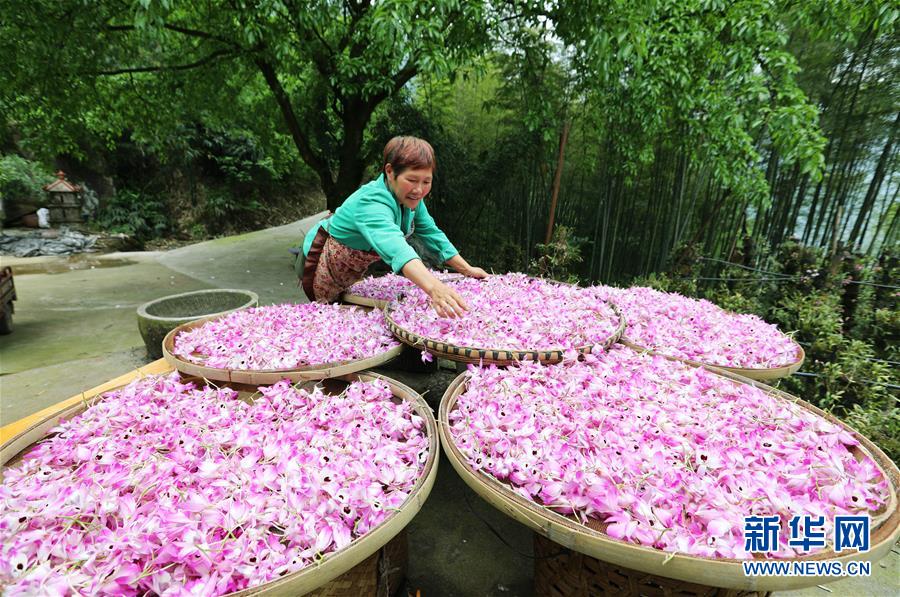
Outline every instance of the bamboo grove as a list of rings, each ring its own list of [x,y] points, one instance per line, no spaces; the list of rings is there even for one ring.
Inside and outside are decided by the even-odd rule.
[[[821,175],[817,177],[786,161],[763,134],[753,141],[763,159],[754,166],[766,176],[766,195],[752,200],[720,183],[713,165],[687,148],[677,130],[650,140],[643,150],[649,157],[641,161],[622,153],[620,140],[634,133],[620,123],[602,122],[587,103],[558,97],[550,136],[526,129],[523,98],[529,93],[549,93],[541,85],[556,87],[560,74],[549,72],[545,81],[529,81],[501,69],[484,73],[479,81],[424,85],[391,115],[435,140],[442,162],[433,210],[468,249],[500,270],[527,268],[537,243],[545,243],[556,169],[563,164],[553,222],[570,229],[583,259],[575,270],[584,281],[625,281],[670,267],[682,251],[714,260],[742,259],[747,252],[756,256],[756,266],[771,249],[791,238],[833,254],[843,250],[874,257],[896,248],[900,234],[898,152],[900,50],[896,35],[877,35],[867,32],[851,43],[812,41],[797,33],[790,42],[801,67],[799,85],[820,110],[820,125],[827,141]],[[567,133],[560,163],[561,142]]]

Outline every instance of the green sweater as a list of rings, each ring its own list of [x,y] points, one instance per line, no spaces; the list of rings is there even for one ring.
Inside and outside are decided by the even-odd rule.
[[[404,207],[395,199],[382,174],[376,179],[362,186],[341,205],[332,216],[321,221],[308,232],[303,243],[303,253],[307,255],[318,229],[327,222],[326,229],[335,240],[353,249],[376,252],[396,273],[400,273],[405,264],[419,256],[406,240],[413,222],[415,235],[422,239],[426,248],[434,252],[442,263],[456,255],[458,251],[438,227],[426,209],[424,200],[420,201],[414,211]]]

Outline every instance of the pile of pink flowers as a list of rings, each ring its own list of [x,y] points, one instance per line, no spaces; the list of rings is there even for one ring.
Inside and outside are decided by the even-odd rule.
[[[466,390],[449,416],[454,442],[474,468],[509,484],[516,493],[561,513],[603,522],[610,537],[672,552],[711,557],[749,559],[742,540],[745,515],[779,515],[785,530],[792,515],[825,516],[828,538],[835,515],[872,513],[881,509],[889,495],[887,481],[869,456],[858,461],[850,449],[859,442],[840,426],[746,384],[737,383],[704,370],[617,346],[600,356],[586,355],[584,361],[551,366],[528,362],[508,369],[470,367]],[[796,552],[784,542],[774,557],[792,557]]]
[[[183,359],[211,367],[239,370],[290,369],[297,367],[371,358],[399,345],[388,330],[381,312],[329,304],[309,303],[275,305],[238,311],[177,335],[174,342],[174,354]]]
[[[406,401],[395,405],[389,387],[381,381],[353,383],[338,397],[296,389],[286,382],[259,389],[260,395],[251,405],[237,399],[234,390],[199,389],[172,376],[146,378],[113,393],[77,417],[54,428],[55,436],[37,446],[20,464],[7,469],[0,490],[0,586],[7,595],[64,594],[176,594],[217,595],[261,584],[317,562],[323,555],[342,548],[380,524],[405,502],[423,470],[429,449],[423,421]]]
[[[468,278],[449,283],[467,303],[470,309],[464,316],[457,318],[438,317],[423,294],[411,295],[393,304],[391,316],[399,326],[419,336],[456,345],[480,348],[518,350],[564,350],[569,358],[576,356],[576,348],[601,344],[613,335],[619,323],[619,317],[609,305],[578,288],[520,274],[493,275],[483,280]]]
[[[595,286],[584,291],[617,305],[621,309],[627,324],[624,336],[636,344],[672,356],[721,366],[745,368],[773,368],[796,363],[800,357],[799,347],[774,325],[767,323],[755,315],[729,312],[706,300],[688,298],[675,293],[667,293],[644,287],[621,289],[605,286]]]
[[[401,294],[413,293],[421,293],[420,289],[412,282],[404,276],[391,273],[381,276],[369,276],[353,285],[347,290],[346,294],[359,296],[376,300],[390,301],[396,298]],[[458,279],[460,275],[445,271],[429,270],[431,274],[441,281],[448,281]]]

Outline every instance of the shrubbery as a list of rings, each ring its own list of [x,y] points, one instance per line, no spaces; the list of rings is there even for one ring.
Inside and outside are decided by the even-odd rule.
[[[319,210],[318,193],[307,170],[293,162],[277,161],[263,150],[258,139],[238,129],[215,128],[194,124],[180,126],[177,135],[164,145],[165,150],[154,150],[128,137],[119,141],[106,157],[115,194],[104,198],[95,224],[104,231],[128,233],[143,241],[164,237],[199,240],[217,235],[238,233],[292,220]]]
[[[571,268],[582,261],[581,248],[586,239],[575,236],[572,229],[565,226],[557,226],[553,232],[550,244],[537,244],[536,249],[538,256],[530,265],[530,273],[540,276],[576,284],[580,281],[577,276],[571,272]]]
[[[123,233],[133,237],[142,242],[161,236],[166,233],[170,226],[164,204],[156,195],[148,195],[129,189],[121,189],[112,197],[108,201],[99,214],[96,222],[99,227],[105,231],[113,233]]]
[[[0,198],[3,202],[5,212],[10,214],[17,213],[16,204],[33,205],[42,205],[45,199],[42,186],[52,181],[53,177],[52,173],[38,162],[31,161],[17,155],[5,155],[0,157]]]

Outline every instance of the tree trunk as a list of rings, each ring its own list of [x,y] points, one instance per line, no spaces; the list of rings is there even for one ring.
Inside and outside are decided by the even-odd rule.
[[[323,190],[328,198],[333,192],[334,182],[327,161],[317,152],[312,147],[300,124],[288,94],[282,85],[272,64],[259,58],[256,62],[281,112],[288,130],[301,158],[316,172],[319,177]]]
[[[807,188],[810,178],[810,174],[805,174],[802,180],[794,203],[792,212],[790,215],[788,223],[784,230],[786,234],[793,236],[802,206],[805,199]],[[782,237],[782,242],[785,237]]]
[[[891,221],[886,231],[882,245],[882,251],[886,247],[892,247],[896,232],[898,228],[898,222],[900,222],[900,209],[896,209],[893,214]]]
[[[802,237],[802,243],[806,244],[810,242],[814,226],[813,225],[816,215],[821,191],[828,174],[823,173],[823,174],[816,186],[807,216]],[[829,154],[826,150],[826,156]]]
[[[598,188],[605,183],[605,196],[598,194],[598,199],[595,207],[596,211],[594,215],[591,258],[589,268],[589,277],[592,282],[596,280],[600,276],[597,272],[598,265],[598,260],[602,260],[602,251],[600,234],[601,214],[602,208],[609,197],[612,174],[609,165],[612,158],[611,153],[611,149],[612,145],[611,140],[607,140],[601,159],[603,164],[601,177],[598,181]]]
[[[898,195],[900,195],[900,183],[895,188],[893,195],[889,201],[883,206],[881,214],[879,215],[878,222],[867,252],[867,255],[871,255],[877,243],[877,239],[887,215],[890,211],[890,207],[897,201]],[[889,235],[890,227],[889,227],[884,239],[888,239]],[[899,210],[895,210],[895,217],[897,212],[900,212],[900,208]],[[881,245],[883,246],[887,245],[887,241]]]
[[[767,222],[774,207],[776,192],[776,182],[780,164],[779,155],[772,149],[769,157],[765,177],[768,183],[769,191],[769,195],[767,203],[761,196],[757,206],[753,229],[751,235],[757,242],[764,233]]]
[[[557,164],[553,182],[551,201],[548,223],[545,238],[545,244],[549,244],[551,241],[557,205],[560,184],[564,161],[564,155],[570,127],[570,122],[567,118],[564,123],[560,137]]]
[[[852,247],[857,244],[857,239],[865,221],[867,220],[881,187],[885,174],[887,165],[892,154],[895,132],[900,121],[900,112],[898,112],[889,133],[870,183],[868,187],[866,195],[847,242]],[[859,238],[860,244],[863,239]]]
[[[844,116],[844,121],[839,137],[839,142],[835,159],[835,169],[840,159],[849,130],[850,122],[853,119],[860,88],[875,45],[875,39],[874,35],[869,43],[858,77],[852,93],[850,105]],[[829,218],[835,211],[828,211],[832,192],[834,187],[836,182],[833,177],[829,177],[828,186],[823,202],[822,209],[813,234],[813,240],[821,238],[822,243],[829,237],[828,227],[831,222]],[[841,169],[841,176],[837,186],[842,187],[848,171],[846,163]],[[856,159],[856,152],[854,152],[854,158],[851,162],[849,169],[851,175]],[[819,238],[819,231],[824,223],[826,229]]]
[[[767,236],[770,246],[775,246],[781,243],[785,235],[786,226],[795,202],[795,191],[797,187],[797,182],[800,177],[800,169],[799,164],[795,164],[790,175],[783,175],[780,179],[776,196],[781,198],[777,202],[778,208],[775,213],[775,215],[768,228]]]
[[[817,183],[808,213],[801,241],[805,244],[814,242],[817,232],[813,234],[821,192],[826,183],[830,186],[833,175],[836,170],[840,152],[838,151],[830,173],[824,174]],[[832,92],[824,103],[823,112],[830,111],[831,102],[838,90],[844,87],[844,82],[846,78],[855,68],[860,55],[860,51],[866,41],[868,35],[872,33],[871,28],[859,41],[852,55],[849,63],[842,73]],[[830,135],[825,154],[825,160],[826,164],[830,161],[835,144],[835,135]],[[846,90],[841,95],[836,111],[837,114],[842,114],[846,96]],[[827,204],[823,198],[823,205],[821,209],[825,210]]]
[[[326,190],[327,206],[330,211],[335,211],[345,199],[358,189],[362,181],[365,169],[365,164],[362,155],[365,128],[369,121],[371,114],[360,101],[358,107],[351,103],[345,111],[343,118],[343,137],[339,152],[339,166],[337,176],[331,188]]]
[[[259,58],[256,62],[280,110],[285,123],[300,156],[317,174],[326,197],[328,210],[334,211],[351,194],[360,186],[365,169],[365,160],[363,152],[364,133],[377,103],[356,98],[348,98],[345,102],[341,115],[343,136],[338,153],[337,175],[335,175],[328,160],[318,148],[313,147],[305,130],[293,108],[289,95],[282,85],[273,64]]]
[[[615,209],[613,222],[613,226],[608,257],[608,265],[606,269],[606,273],[605,280],[610,281],[613,277],[613,266],[614,258],[616,254],[618,235],[620,227],[620,221],[622,210],[623,196],[625,188],[624,179],[617,189],[616,197],[614,207]]]
[[[673,215],[670,210],[669,215],[665,223],[665,232],[660,261],[657,267],[662,268],[675,247],[677,230],[681,218],[682,204],[687,157],[685,151],[679,151],[677,158],[675,176],[670,195],[670,201],[674,206],[675,211]]]
[[[841,188],[837,198],[839,206],[843,209],[847,209],[847,201],[851,194],[851,190],[857,185],[854,184],[860,176],[866,165],[866,161],[859,161],[855,157],[849,174]],[[844,217],[839,234],[839,238],[844,239],[847,228],[851,219],[849,210],[847,210],[846,217]],[[865,148],[861,149],[857,149],[857,156],[861,153],[865,153]]]
[[[831,238],[829,244],[829,253],[832,257],[833,260],[837,252],[839,236],[839,225],[842,217],[843,207],[838,203],[832,224],[832,229]]]

